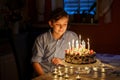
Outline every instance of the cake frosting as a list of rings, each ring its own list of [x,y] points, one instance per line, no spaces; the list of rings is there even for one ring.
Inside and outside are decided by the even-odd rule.
[[[71,63],[74,64],[88,64],[96,62],[95,53],[96,52],[91,49],[90,48],[90,41],[88,37],[87,41],[87,45],[83,39],[81,42],[81,37],[80,35],[79,40],[72,40],[72,42],[68,42],[69,47],[66,51],[65,49],[65,62]]]

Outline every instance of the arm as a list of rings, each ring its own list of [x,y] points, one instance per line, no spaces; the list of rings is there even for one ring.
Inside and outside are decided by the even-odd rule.
[[[58,58],[53,58],[52,61],[53,64],[57,65],[61,64],[62,66],[62,59]]]
[[[44,72],[44,71],[40,63],[39,62],[43,59],[41,57],[43,56],[42,51],[43,50],[41,44],[42,46],[41,41],[41,37],[37,37],[33,46],[32,52],[33,51],[32,61],[32,65],[34,70],[39,76],[45,73]]]
[[[33,62],[32,64],[34,69],[37,73],[39,76],[44,74],[44,72],[40,64],[36,62]]]

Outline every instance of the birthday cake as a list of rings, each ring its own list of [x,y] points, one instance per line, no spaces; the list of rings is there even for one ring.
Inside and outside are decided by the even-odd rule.
[[[72,42],[67,43],[69,44],[69,48],[66,50],[65,51],[65,62],[75,64],[88,64],[95,63],[96,62],[95,51],[94,51],[91,49],[90,48],[89,37],[87,40],[87,47],[86,49],[86,44],[84,40],[81,41],[81,37],[79,37],[79,40],[74,41],[76,40],[72,40]]]

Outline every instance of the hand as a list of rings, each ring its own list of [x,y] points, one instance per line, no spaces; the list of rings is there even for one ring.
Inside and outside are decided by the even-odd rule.
[[[61,64],[62,66],[62,60],[59,58],[53,58],[52,61],[53,64],[57,65]]]

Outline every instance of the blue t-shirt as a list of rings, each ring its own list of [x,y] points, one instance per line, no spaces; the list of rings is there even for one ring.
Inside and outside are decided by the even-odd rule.
[[[49,31],[41,35],[39,35],[35,41],[33,48],[33,53],[32,62],[36,62],[40,63],[40,64],[45,72],[49,72],[52,71],[53,66],[54,66],[51,62],[52,58],[56,57],[59,58],[64,59],[65,55],[65,50],[68,49],[68,42],[72,42],[73,38],[75,40],[79,39],[78,38],[77,34],[71,31],[66,31],[60,39],[56,40],[54,39],[51,33],[51,30],[49,30]]]

